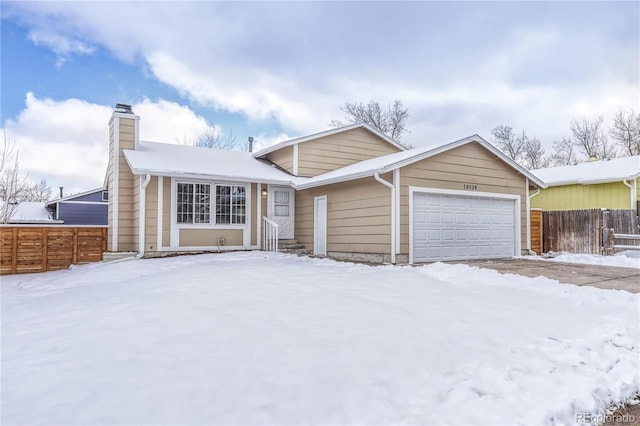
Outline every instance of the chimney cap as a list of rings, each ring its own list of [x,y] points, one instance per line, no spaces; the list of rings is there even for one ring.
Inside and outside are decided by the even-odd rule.
[[[130,104],[117,103],[115,106],[116,112],[126,113],[129,114],[133,114],[132,108]]]

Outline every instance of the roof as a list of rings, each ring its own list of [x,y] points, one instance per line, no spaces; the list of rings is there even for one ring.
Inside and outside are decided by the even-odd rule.
[[[257,158],[285,147],[297,144],[348,131],[358,128],[363,128],[371,132],[390,144],[402,150],[408,149],[403,145],[392,139],[388,136],[369,125],[363,122],[359,122],[350,125],[344,126],[313,134],[281,142],[256,152],[252,155]]]
[[[63,221],[50,218],[50,213],[46,208],[44,202],[26,202],[26,201],[17,204],[16,208],[10,218],[9,223],[17,224],[20,223],[63,223]],[[0,208],[4,205],[4,201],[0,199]]]
[[[105,190],[101,187],[79,193],[74,194],[63,197],[56,198],[46,202],[46,205],[49,206],[56,203],[70,200],[87,195],[98,192],[101,192]]]
[[[196,147],[184,145],[166,144],[151,142],[140,142],[138,150],[124,150],[125,157],[134,174],[147,174],[166,176],[180,176],[186,178],[214,178],[225,181],[267,183],[290,185],[298,189],[303,189],[371,176],[377,173],[385,173],[472,142],[479,143],[511,167],[529,179],[536,187],[545,188],[546,184],[537,177],[516,163],[480,136],[474,135],[454,142],[437,144],[403,151],[362,161],[345,167],[310,178],[293,176],[279,169],[253,157],[251,153],[245,152]]]
[[[633,156],[606,160],[594,161],[565,166],[555,167],[533,170],[531,172],[544,181],[550,186],[556,186],[576,184],[588,185],[602,183],[619,182],[626,179],[633,179],[640,176],[640,156]]]
[[[214,177],[221,180],[250,182],[276,183],[290,185],[295,177],[260,160],[255,159],[251,153],[247,152],[168,144],[141,141],[137,150],[123,150],[126,160],[134,174],[143,174],[147,173],[164,176],[182,176],[186,178],[193,178]]]
[[[478,135],[474,135],[469,137],[452,142],[438,144],[416,148],[371,159],[360,162],[302,181],[298,181],[296,188],[301,189],[330,184],[371,176],[377,173],[385,173],[458,147],[473,142],[479,143],[503,161],[523,175],[540,188],[546,188],[545,183],[509,158],[495,147]]]

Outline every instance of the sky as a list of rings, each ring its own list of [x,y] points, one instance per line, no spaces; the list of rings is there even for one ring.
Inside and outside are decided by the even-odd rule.
[[[416,146],[456,140],[476,133],[491,141],[491,129],[504,123],[539,138],[549,152],[553,141],[570,135],[569,122],[574,118],[603,116],[607,128],[618,109],[640,110],[640,3],[634,2],[82,2],[1,2],[1,121],[5,136],[16,144],[21,169],[32,180],[46,179],[57,195],[59,186],[65,186],[65,195],[102,186],[107,162],[107,125],[115,103],[129,103],[140,118],[140,139],[171,143],[191,141],[210,124],[224,132],[232,132],[241,143],[254,136],[258,148],[291,138],[329,129],[330,120],[345,118],[339,107],[346,102],[378,101],[384,106],[399,98],[410,111],[404,141]]]

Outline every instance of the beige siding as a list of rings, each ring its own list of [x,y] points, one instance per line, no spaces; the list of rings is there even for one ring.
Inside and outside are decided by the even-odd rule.
[[[293,146],[288,146],[273,152],[267,154],[266,158],[273,163],[290,173],[293,173]]]
[[[476,184],[478,192],[500,193],[520,196],[521,208],[521,249],[527,249],[526,226],[528,215],[526,208],[526,178],[509,166],[479,144],[472,143],[463,146],[401,168],[400,173],[401,190],[400,199],[400,254],[408,254],[409,248],[409,186],[423,187],[456,190],[465,190],[464,184]]]
[[[163,203],[162,212],[163,216],[162,223],[162,247],[170,247],[171,214],[171,178],[167,177],[164,177],[163,186]]]
[[[120,118],[119,142],[120,154],[119,152],[118,201],[118,250],[123,251],[137,250],[138,240],[138,233],[139,185],[139,181],[138,177],[132,174],[123,154],[124,149],[135,149],[135,119]]]
[[[251,218],[252,218],[250,223],[251,227],[251,245],[257,245],[257,225],[256,227],[257,222],[260,218],[257,217],[257,210],[258,202],[260,202],[260,195],[257,190],[257,184],[253,183],[255,184],[251,184]]]
[[[327,250],[330,256],[331,252],[380,254],[390,254],[390,189],[384,186],[373,178],[366,178],[358,180],[299,191],[296,192],[295,238],[309,249],[313,249],[314,211],[314,197],[327,195]],[[382,177],[391,181],[391,173]]]
[[[109,194],[108,203],[108,225],[107,246],[107,250],[112,250],[113,232],[113,211],[114,191],[113,193],[114,185],[114,177],[113,173],[114,165],[113,157],[114,153],[114,120],[110,120],[109,125],[109,151],[107,171],[107,189]]]
[[[359,128],[299,144],[298,163],[299,176],[309,177],[319,175],[364,160],[382,156],[400,151],[400,149],[392,145],[365,129]]]
[[[243,246],[243,230],[239,229],[228,230],[220,229],[180,229],[179,234],[179,241],[180,247],[205,247],[218,246],[220,237],[225,239],[224,246]]]
[[[157,251],[158,216],[158,177],[153,175],[146,189],[145,194],[145,251]]]

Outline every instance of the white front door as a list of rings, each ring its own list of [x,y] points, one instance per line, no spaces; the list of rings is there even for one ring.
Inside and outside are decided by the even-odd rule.
[[[289,239],[294,238],[294,192],[293,188],[274,186],[269,185],[269,200],[268,217],[279,225],[279,238],[284,239]]]
[[[327,228],[327,196],[319,196],[314,198],[314,255],[321,256],[326,256],[327,252],[326,250]]]

